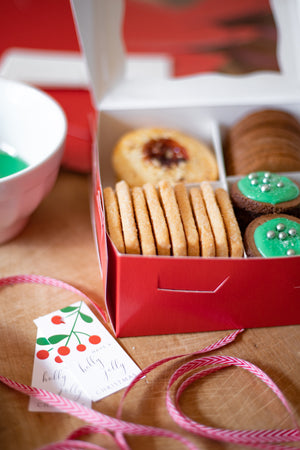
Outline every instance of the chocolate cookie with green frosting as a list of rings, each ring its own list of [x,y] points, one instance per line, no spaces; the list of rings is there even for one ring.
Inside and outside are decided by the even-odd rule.
[[[295,216],[300,216],[300,189],[299,185],[288,177],[267,171],[259,171],[247,175],[234,183],[231,188],[231,197],[234,208],[243,228],[249,224],[255,218],[264,214],[289,214]]]
[[[244,243],[246,254],[250,257],[285,257],[300,256],[300,219],[293,216],[283,214],[279,215],[275,214],[261,216],[253,220],[246,229],[244,236]]]

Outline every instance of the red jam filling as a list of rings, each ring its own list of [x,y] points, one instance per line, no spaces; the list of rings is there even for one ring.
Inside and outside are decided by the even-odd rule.
[[[146,159],[155,160],[162,166],[170,166],[177,163],[188,160],[188,157],[186,149],[178,144],[176,141],[170,138],[161,138],[159,139],[152,139],[145,144],[143,148],[143,153]]]

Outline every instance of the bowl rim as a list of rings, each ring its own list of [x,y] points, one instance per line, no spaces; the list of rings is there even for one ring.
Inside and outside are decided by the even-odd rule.
[[[16,178],[20,178],[32,170],[37,168],[45,163],[59,153],[63,151],[63,146],[66,139],[68,123],[65,111],[62,107],[59,102],[50,95],[41,89],[37,87],[24,82],[8,79],[0,76],[0,84],[8,84],[17,86],[34,92],[53,104],[61,116],[62,121],[63,125],[63,131],[61,136],[57,144],[56,149],[39,161],[35,163],[29,164],[28,167],[4,177],[0,178],[0,185],[8,181],[12,180]]]

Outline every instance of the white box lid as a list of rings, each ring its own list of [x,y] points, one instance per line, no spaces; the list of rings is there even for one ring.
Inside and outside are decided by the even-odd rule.
[[[125,49],[121,34],[124,9],[123,0],[71,0],[72,7],[79,37],[86,61],[90,77],[95,104],[100,109],[115,109],[127,107],[136,108],[142,107],[205,104],[210,105],[252,103],[264,104],[270,101],[287,102],[300,101],[300,60],[299,56],[300,44],[300,0],[269,0],[277,30],[277,56],[280,72],[260,71],[244,75],[203,74],[179,78],[145,79],[128,79],[124,77],[126,62]]]

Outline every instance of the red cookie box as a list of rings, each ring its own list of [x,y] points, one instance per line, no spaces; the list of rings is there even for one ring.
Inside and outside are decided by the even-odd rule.
[[[234,179],[226,176],[223,158],[222,145],[226,131],[237,120],[250,111],[268,107],[288,110],[300,119],[300,86],[297,79],[297,47],[291,39],[298,2],[273,1],[272,6],[281,37],[278,46],[278,57],[281,64],[281,73],[261,72],[243,76],[229,76],[210,74],[173,80],[122,80],[122,66],[125,62],[120,31],[122,16],[122,3],[91,0],[84,2],[73,0],[73,9],[91,76],[91,81],[99,113],[99,121],[93,156],[93,171],[94,179],[92,207],[96,241],[102,272],[107,309],[117,336],[151,335],[229,329],[298,324],[300,320],[300,257],[272,258],[251,258],[152,257],[121,254],[117,252],[106,231],[102,192],[103,187],[116,184],[111,164],[111,151],[118,138],[128,130],[142,126],[162,126],[180,129],[205,141],[215,152],[219,166],[219,179],[215,184],[228,188]],[[292,173],[291,177],[300,182],[300,173]]]

